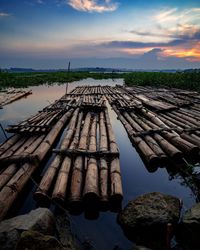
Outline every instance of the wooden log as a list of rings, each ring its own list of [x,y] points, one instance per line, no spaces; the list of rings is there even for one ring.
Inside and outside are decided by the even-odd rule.
[[[108,201],[109,196],[108,193],[108,176],[109,174],[108,169],[108,165],[106,160],[104,159],[106,158],[100,158],[100,183],[99,187],[100,191],[100,195],[101,203],[103,203],[103,205],[107,203]]]
[[[200,140],[199,136],[198,139],[193,137],[192,138],[192,134],[188,135],[190,134],[187,134],[184,132],[185,130],[179,127],[177,127],[177,131],[183,139],[187,140],[188,141],[193,144],[197,145],[200,149]],[[174,123],[163,117],[160,117],[160,118],[163,122],[169,126],[173,126],[174,124]]]
[[[104,112],[100,112],[99,121],[99,132],[100,144],[100,148],[99,146],[100,151],[107,151],[108,149],[108,140],[107,136],[105,123]]]
[[[110,151],[113,153],[118,153],[119,151],[116,141],[114,133],[112,127],[109,116],[108,111],[109,110],[105,109],[105,114],[106,126],[108,134],[108,136]]]
[[[181,159],[182,158],[182,154],[180,150],[179,150],[174,146],[168,142],[161,136],[160,137],[159,133],[153,133],[151,138],[149,135],[145,136],[146,140],[145,140],[148,144],[153,150],[160,158],[161,159],[161,163],[164,164],[168,162],[168,159],[167,155],[169,155],[173,160],[177,161]],[[138,124],[140,124],[142,128],[148,131],[151,131],[152,128],[145,123],[144,120],[141,119],[133,113],[131,113],[131,116],[136,120]],[[159,129],[161,133],[163,128]]]
[[[78,203],[81,201],[82,195],[83,180],[84,162],[84,158],[80,156],[77,156],[75,160],[73,170],[72,168],[71,186],[70,190],[69,201],[71,204],[74,203]],[[87,113],[81,133],[79,145],[79,149],[86,150],[87,148],[88,137],[89,133],[91,118],[91,112]]]
[[[45,173],[36,192],[34,194],[34,199],[39,203],[43,203],[41,202],[47,203],[48,199],[49,190],[50,190],[53,184],[53,181],[59,169],[60,165],[62,162],[62,157],[61,155],[57,155],[54,159],[50,165],[48,169]],[[69,146],[71,139],[73,135],[73,128],[75,125],[79,109],[76,109],[70,121],[66,135],[61,143],[61,148],[64,148]]]
[[[52,199],[55,200],[60,203],[64,203],[66,198],[67,189],[69,181],[69,175],[71,171],[72,165],[72,158],[70,157],[65,157],[63,161],[60,169],[58,175],[54,188],[52,195]],[[69,148],[72,150],[77,146],[79,139],[81,127],[81,125],[83,117],[83,113],[81,112],[80,111],[78,118],[77,124],[76,126],[75,133],[73,139]],[[75,124],[76,123],[73,123],[73,127]]]
[[[175,146],[182,151],[192,157],[193,156],[197,156],[199,153],[199,148],[195,145],[194,145],[187,141],[181,138],[177,133],[173,132],[162,132],[162,135],[168,140]],[[152,129],[153,128],[165,127],[168,128],[156,115],[149,111],[147,112],[146,110],[142,110],[143,115],[151,120],[152,124],[151,122]]]
[[[7,150],[13,145],[20,139],[20,135],[15,135],[9,138],[2,144],[1,143],[0,150],[0,156],[5,153],[6,149]]]
[[[99,186],[98,188],[99,182],[98,184],[99,178],[97,162],[96,158],[90,157],[88,161],[88,164],[85,179],[85,184],[83,192],[83,197],[86,202],[94,202],[99,200]],[[97,138],[97,117],[95,116],[92,121],[91,126],[89,138],[89,150],[94,151],[94,153],[97,149],[97,142],[96,144]]]
[[[39,164],[27,163],[23,165],[11,179],[3,188],[0,193],[0,220],[2,220],[5,216],[13,203],[17,198],[19,194],[24,187],[35,170],[38,168]],[[39,160],[42,161],[46,155],[49,151],[53,143],[54,142],[67,121],[70,117],[72,113],[72,110],[62,116],[62,117],[55,125],[45,138],[45,139],[39,146],[33,154],[38,155]]]
[[[132,118],[129,118],[129,122],[121,115],[117,109],[115,109],[116,113],[117,113],[119,118],[123,124],[127,131],[127,132],[129,135],[134,144],[139,150],[142,154],[145,160],[149,165],[154,166],[158,166],[160,162],[159,159],[159,158],[148,145],[141,137],[137,136],[134,135],[136,131],[133,128],[129,123],[130,122],[134,122],[130,119]],[[127,113],[126,116],[127,117],[128,117]]]
[[[22,152],[24,155],[28,154],[28,155],[33,152],[36,148],[41,142],[43,138],[42,138],[39,140],[35,138],[36,137],[31,137],[25,142],[23,146],[19,148],[16,152],[16,154],[20,155]],[[0,175],[0,189],[7,183],[16,172],[17,171],[19,167],[15,164],[12,164],[6,168]],[[33,147],[33,145],[36,145],[36,147],[34,148]],[[34,149],[32,151],[30,151],[30,149]],[[39,141],[39,144],[38,142]]]
[[[110,199],[113,201],[121,201],[123,198],[122,183],[121,179],[120,164],[119,159],[118,157],[111,159],[110,167],[111,191],[110,195]],[[110,149],[111,152],[117,152],[119,151],[118,148],[114,134],[110,121],[107,109],[105,110],[106,126],[108,134],[108,142]]]
[[[110,193],[111,201],[117,202],[115,201],[121,201],[123,197],[122,185],[121,180],[120,165],[119,160],[120,159],[116,158],[111,161],[110,171],[111,179],[111,195]]]
[[[181,161],[180,160],[183,156],[182,152],[176,148],[176,147],[171,144],[160,135],[161,134],[154,133],[152,136],[158,144],[163,150],[166,154],[170,156],[173,160],[177,161]],[[143,118],[143,120],[138,117],[137,118],[137,122],[141,125],[143,129],[147,130],[151,130],[152,128],[145,123],[144,120]],[[133,114],[132,115],[133,117]]]

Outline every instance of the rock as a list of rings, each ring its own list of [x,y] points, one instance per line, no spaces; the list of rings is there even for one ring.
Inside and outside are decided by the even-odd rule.
[[[71,230],[70,221],[69,217],[67,213],[63,212],[55,217],[56,223],[56,230],[57,236],[63,247],[68,250],[74,250],[78,249],[73,238]]]
[[[47,235],[45,235],[35,231],[24,231],[21,235],[21,237],[17,245],[16,250],[65,250],[55,237]]]
[[[144,246],[135,246],[130,250],[153,250]]]
[[[55,230],[55,222],[54,217],[50,210],[45,208],[39,208],[35,210],[32,210],[29,214],[23,215],[18,216],[7,220],[2,221],[0,224],[0,250],[7,249],[5,250],[14,249],[19,239],[21,234],[23,231],[32,230],[37,231],[44,234],[53,235]]]
[[[134,200],[129,202],[128,204],[122,211],[118,216],[118,222],[122,227],[126,235],[130,240],[134,240],[138,238],[143,238],[144,240],[148,238],[151,239],[155,237],[159,238],[161,235],[166,234],[167,226],[169,223],[174,225],[178,222],[180,214],[180,200],[175,197],[156,192],[141,195]]]
[[[15,249],[16,245],[20,238],[21,232],[17,230],[14,229],[11,231],[0,233],[0,250],[11,250]]]
[[[194,250],[198,249],[195,247],[200,245],[200,239],[199,235],[200,229],[200,203],[198,203],[193,206],[193,207],[186,211],[178,228],[178,232],[177,236],[180,241],[180,243],[184,245],[184,246],[188,246],[189,249],[194,249]]]
[[[7,231],[12,231],[10,230],[16,229],[21,231],[30,230],[34,230],[42,233],[45,234],[53,235],[54,234],[55,226],[55,222],[54,217],[52,213],[49,209],[45,208],[39,208],[34,210],[33,209],[30,213],[23,215],[17,216],[13,218],[6,220],[2,221],[0,224],[0,234]]]

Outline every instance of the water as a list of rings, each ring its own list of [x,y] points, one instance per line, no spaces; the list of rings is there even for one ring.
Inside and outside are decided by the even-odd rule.
[[[195,197],[189,187],[184,183],[182,178],[179,176],[173,179],[170,178],[169,174],[165,168],[160,168],[154,172],[149,172],[137,152],[132,145],[123,126],[109,106],[109,112],[113,128],[120,151],[120,157],[122,180],[124,196],[122,207],[124,207],[128,201],[133,199],[142,194],[155,191],[164,193],[174,195],[183,200],[184,209],[190,208],[195,202]],[[129,249],[133,244],[124,236],[123,232],[117,222],[117,214],[110,212],[100,212],[99,217],[95,220],[90,220],[86,219],[84,214],[77,216],[72,216],[72,225],[77,235],[80,240],[89,239],[94,245],[96,249],[110,250],[116,245],[124,249]],[[0,122],[5,127],[9,124],[14,124],[29,117],[49,104],[58,99],[65,93],[66,85],[59,85],[55,84],[54,86],[42,86],[32,87],[33,94],[28,96],[4,107],[0,112]],[[24,214],[37,206],[32,198],[31,190],[33,189],[33,185],[30,182],[26,188],[26,194],[29,192],[20,204],[14,204],[18,206],[18,214]],[[123,84],[123,79],[107,80],[100,80],[86,79],[81,81],[70,83],[68,87],[68,92],[77,86],[90,84],[95,85],[108,85]],[[2,143],[5,139],[1,130],[0,133],[0,140]],[[52,158],[51,158],[47,164],[48,165]],[[43,173],[45,168],[43,167]]]

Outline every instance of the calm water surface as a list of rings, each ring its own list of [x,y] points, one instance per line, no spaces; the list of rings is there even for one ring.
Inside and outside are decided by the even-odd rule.
[[[160,168],[156,171],[152,173],[148,171],[138,154],[132,145],[123,126],[109,106],[109,112],[112,124],[120,151],[120,160],[124,197],[122,206],[124,207],[129,200],[133,199],[142,194],[155,191],[173,195],[178,197],[183,200],[185,210],[190,207],[195,203],[195,198],[190,188],[185,185],[183,180],[180,176],[171,180],[170,176],[165,168]],[[90,220],[86,219],[84,214],[77,216],[72,216],[73,225],[72,225],[77,235],[81,240],[88,239],[93,243],[96,249],[110,250],[116,245],[124,249],[129,249],[133,244],[128,240],[126,238],[116,220],[118,214],[110,212],[100,212],[98,218],[94,220]],[[33,94],[28,96],[4,107],[0,112],[0,121],[4,128],[9,124],[14,124],[29,117],[49,104],[60,98],[65,93],[66,87],[65,85],[55,85],[51,86],[42,86],[32,87]],[[80,81],[68,84],[68,92],[77,86],[90,84],[93,85],[108,85],[123,84],[123,79],[107,80],[100,80],[86,79]],[[29,184],[27,187],[27,193],[30,192],[20,205],[16,204],[18,208],[18,214],[22,214],[27,212],[36,207],[36,206],[31,193],[34,189],[33,185]],[[2,143],[5,139],[1,130],[0,133],[0,140]],[[47,163],[46,167],[43,165],[43,171],[52,160],[52,156]]]

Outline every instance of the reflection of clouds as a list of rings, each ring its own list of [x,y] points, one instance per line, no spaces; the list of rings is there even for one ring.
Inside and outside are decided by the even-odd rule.
[[[22,112],[17,112],[15,108],[11,106],[8,105],[5,109],[4,107],[4,113],[0,113],[0,121],[11,120],[21,119],[25,119],[26,117],[26,112],[24,112],[25,110],[23,111],[22,109]]]

